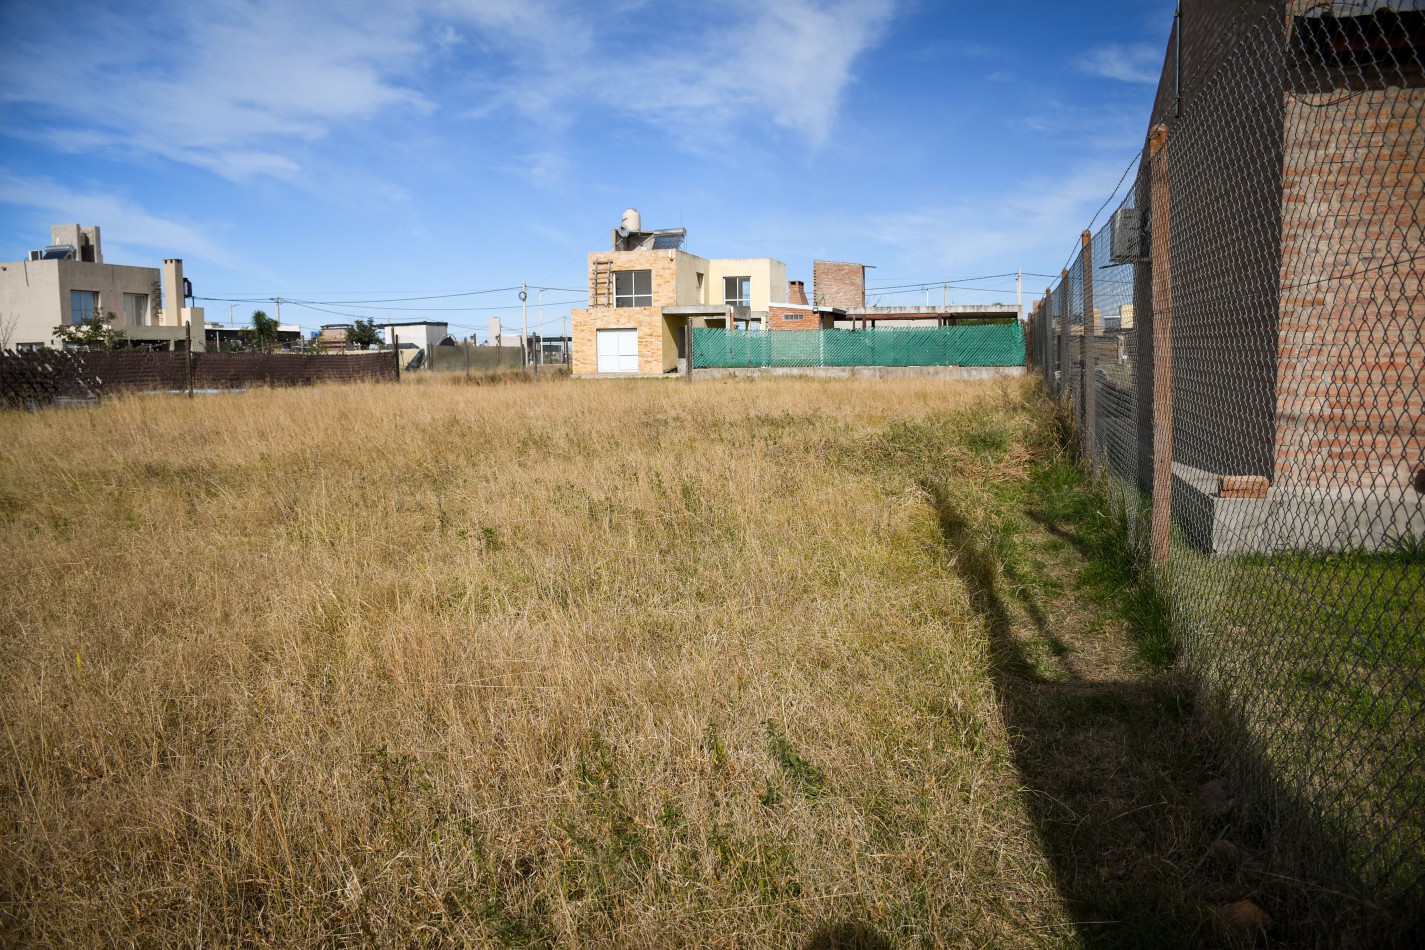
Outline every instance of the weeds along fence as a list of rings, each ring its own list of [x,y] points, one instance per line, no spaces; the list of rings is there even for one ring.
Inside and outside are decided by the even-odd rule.
[[[693,330],[693,363],[695,368],[959,366],[972,367],[1024,366],[1025,346],[1022,326],[1016,321],[1011,323],[921,328],[850,330],[789,330],[747,331],[700,327]]]
[[[1326,879],[1398,921],[1416,916],[1425,900],[1425,449],[1425,295],[1422,290],[1425,135],[1421,13],[1334,15],[1340,4],[1286,4],[1239,4],[1236,14],[1197,32],[1191,58],[1186,35],[1180,107],[1162,94],[1134,186],[1104,227],[1082,234],[1079,251],[1031,312],[1030,367],[1073,414],[1086,460],[1125,499],[1131,530],[1167,595],[1182,663],[1195,677],[1237,762],[1243,794],[1272,829]]]
[[[0,405],[32,407],[67,400],[91,400],[106,394],[127,391],[168,391],[190,389],[232,389],[250,386],[295,386],[327,381],[377,381],[398,379],[395,358],[389,351],[345,354],[234,353],[125,351],[85,352],[44,350],[19,353],[0,350]]]

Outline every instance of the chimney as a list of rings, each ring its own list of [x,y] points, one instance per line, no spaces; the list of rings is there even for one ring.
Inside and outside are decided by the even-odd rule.
[[[789,303],[794,304],[807,305],[808,301],[805,293],[803,281],[795,280],[789,282],[788,299]]]
[[[162,326],[181,326],[183,322],[182,317],[182,309],[184,304],[183,263],[181,259],[164,259],[162,268],[163,284],[163,307],[161,319]]]

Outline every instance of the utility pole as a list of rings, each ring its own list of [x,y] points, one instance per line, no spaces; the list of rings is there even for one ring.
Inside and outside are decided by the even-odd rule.
[[[527,375],[527,369],[529,361],[528,346],[527,301],[527,285],[522,282],[520,294],[522,313],[522,341],[521,345],[522,355],[522,375]]]
[[[948,308],[949,303],[948,290],[948,283],[942,283],[942,289],[943,307]]]
[[[1016,278],[1016,301],[1018,318],[1023,322],[1022,287],[1022,269],[1017,269]]]

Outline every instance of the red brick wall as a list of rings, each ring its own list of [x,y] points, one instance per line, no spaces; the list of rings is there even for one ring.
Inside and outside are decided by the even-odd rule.
[[[1278,328],[1277,431],[1274,449],[1276,483],[1407,490],[1414,470],[1424,464],[1425,420],[1419,398],[1425,379],[1425,300],[1419,251],[1425,244],[1425,130],[1421,121],[1423,89],[1393,87],[1344,96],[1338,91],[1286,94],[1281,293]]]
[[[768,328],[775,330],[815,330],[822,329],[822,316],[809,307],[798,307],[774,304],[768,307]]]
[[[846,309],[865,307],[864,265],[857,263],[834,262],[817,260],[813,265],[813,305]]]

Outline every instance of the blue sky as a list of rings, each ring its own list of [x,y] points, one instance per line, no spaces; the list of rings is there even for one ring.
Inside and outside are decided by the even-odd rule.
[[[586,252],[603,249],[624,207],[638,207],[646,227],[687,227],[687,250],[708,257],[771,256],[787,262],[789,278],[810,281],[813,258],[865,261],[873,288],[927,282],[958,281],[1016,270],[1055,274],[1142,141],[1172,19],[1172,0],[1105,0],[1096,4],[773,0],[570,2],[563,0],[348,0],[341,4],[240,0],[0,5],[0,259],[13,260],[48,242],[49,224],[100,224],[107,262],[149,265],[180,256],[200,298],[283,298],[282,319],[312,328],[352,316],[448,319],[457,336],[484,330],[492,313],[518,321],[517,285],[583,289]],[[951,289],[952,302],[1011,302],[1014,281],[998,278]],[[580,293],[545,291],[546,331],[554,334]],[[880,303],[925,302],[915,290],[879,294]],[[209,321],[227,322],[228,302],[206,300]],[[1049,282],[1026,277],[1026,305]],[[259,303],[233,304],[241,323]]]

